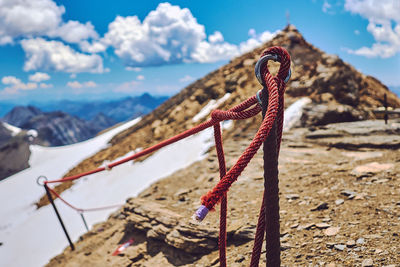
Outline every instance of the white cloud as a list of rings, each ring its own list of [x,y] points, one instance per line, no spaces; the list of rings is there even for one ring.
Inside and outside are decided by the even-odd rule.
[[[129,67],[158,65],[183,62],[191,60],[191,53],[195,50],[197,46],[206,36],[204,26],[197,23],[197,21],[192,15],[189,9],[185,8],[182,9],[178,6],[173,6],[168,3],[161,3],[155,10],[150,12],[141,24],[137,16],[131,16],[125,17],[117,16],[115,20],[109,24],[109,29],[102,42],[115,48],[115,52],[123,61]]]
[[[271,40],[279,31],[272,32],[268,31],[265,31],[258,35],[254,29],[250,29],[248,33],[250,38],[247,40],[239,44],[239,52],[242,54],[250,51],[266,42]]]
[[[332,7],[332,5],[326,0],[324,0],[323,6],[322,7],[322,11],[325,13],[329,13]]]
[[[71,73],[70,76],[71,79],[75,79],[77,76],[77,74],[75,73]]]
[[[14,76],[4,76],[2,79],[2,83],[6,85],[12,85],[16,84],[21,83],[21,80],[17,78]]]
[[[224,40],[224,38],[221,32],[217,31],[215,31],[214,34],[210,35],[208,38],[209,42],[212,43],[223,42]]]
[[[107,46],[99,41],[95,41],[89,42],[85,40],[80,42],[80,48],[83,52],[94,53],[104,52],[107,48]]]
[[[0,3],[0,46],[9,43],[13,43],[16,38],[31,38],[45,36],[53,38],[58,37],[69,43],[81,43],[90,38],[97,39],[98,35],[90,21],[84,24],[72,20],[65,22],[62,20],[62,16],[65,12],[64,6],[58,6],[53,0],[2,0]],[[98,45],[90,50],[99,49]]]
[[[97,87],[97,84],[95,82],[91,81],[89,81],[81,83],[77,81],[71,81],[73,82],[69,82],[68,81],[67,86],[75,89],[86,88],[90,88]]]
[[[90,38],[96,39],[99,37],[93,26],[90,21],[85,24],[83,24],[77,21],[70,20],[66,23],[62,24],[58,27],[46,34],[50,37],[60,37],[65,41],[69,43],[79,43]]]
[[[250,37],[255,37],[256,36],[256,32],[254,28],[250,28],[252,29],[249,29],[248,34]]]
[[[47,41],[41,38],[36,38],[34,39],[26,39],[21,41],[22,47],[26,54],[26,61],[24,67],[24,71],[37,70],[58,71],[74,73],[84,72],[101,73],[105,71],[103,67],[103,59],[98,55],[89,55],[77,52],[70,47],[58,41]]]
[[[145,80],[145,77],[142,75],[138,75],[137,78],[137,80]]]
[[[58,6],[51,0],[4,0],[0,2],[0,44],[13,43],[14,38],[36,36],[45,34],[50,31],[55,30],[62,21],[61,17],[65,10],[64,6]]]
[[[400,1],[396,0],[346,0],[344,8],[354,14],[358,14],[368,19],[369,23],[367,29],[373,36],[376,42],[370,47],[365,46],[355,50],[348,49],[348,52],[354,54],[369,57],[376,57],[389,58],[400,52]]]
[[[194,80],[194,78],[192,76],[188,75],[185,76],[179,79],[179,82],[183,83],[188,82]]]
[[[41,83],[39,84],[40,88],[47,89],[47,88],[51,88],[54,86],[51,84]]]
[[[2,83],[10,86],[5,87],[4,89],[4,93],[9,94],[15,94],[19,92],[21,90],[32,90],[37,88],[37,83],[27,82],[29,83],[24,83],[19,79],[14,76],[4,76],[1,81],[2,81]]]
[[[358,30],[354,30],[354,34],[357,35],[361,34],[360,33],[360,31]]]
[[[226,60],[239,55],[238,46],[226,42],[220,43],[210,43],[206,41],[203,41],[198,44],[197,49],[193,52],[191,56],[194,61],[202,63],[215,62],[221,60]]]
[[[235,45],[224,41],[222,33],[218,31],[215,32],[207,38],[204,26],[198,23],[196,19],[188,9],[166,3],[161,3],[155,10],[150,12],[141,23],[137,16],[126,16],[128,17],[117,16],[114,21],[109,24],[108,31],[100,41],[103,45],[113,47],[117,56],[121,58],[125,65],[131,67],[139,67],[181,63],[186,62],[199,62],[204,63],[230,59],[261,44],[271,37],[272,33],[266,32],[259,35],[251,35],[251,39],[244,44]]]
[[[47,73],[37,72],[35,74],[31,75],[29,75],[29,80],[33,82],[38,82],[45,81],[50,79],[50,77]]]

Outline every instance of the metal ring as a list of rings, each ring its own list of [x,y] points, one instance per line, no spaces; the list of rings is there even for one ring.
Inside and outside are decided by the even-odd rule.
[[[267,54],[259,59],[256,64],[255,69],[255,74],[257,78],[257,79],[261,85],[265,85],[263,83],[261,71],[263,66],[269,61],[267,60],[272,60],[276,62],[279,61],[280,63],[280,59],[279,55],[275,54]],[[284,81],[286,83],[288,82],[291,76],[291,69],[289,68],[288,74]]]
[[[44,180],[45,181],[48,181],[47,177],[42,175],[38,177],[36,181],[39,186],[44,186],[45,184]],[[43,183],[40,182],[43,181]]]
[[[260,106],[262,106],[262,102],[261,97],[262,89],[261,89],[257,91],[256,96],[258,102]]]
[[[260,84],[263,85],[262,75],[261,72],[262,68],[268,61],[269,60],[279,61],[279,56],[276,54],[268,54],[260,58],[257,62],[255,66],[255,74]]]
[[[284,83],[287,83],[289,80],[291,76],[291,69],[289,68],[288,74],[284,81]]]

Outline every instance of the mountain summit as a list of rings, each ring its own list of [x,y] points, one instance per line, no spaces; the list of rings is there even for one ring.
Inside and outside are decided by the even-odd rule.
[[[391,209],[396,206],[392,200],[394,175],[387,179],[379,178],[380,192],[389,192],[381,204],[374,202],[377,191],[365,182],[356,184],[354,176],[361,180],[370,178],[362,170],[388,170],[395,165],[393,148],[400,146],[400,140],[390,134],[399,130],[398,124],[385,128],[380,126],[367,132],[362,121],[358,123],[322,127],[313,133],[315,127],[295,129],[285,133],[280,162],[282,201],[283,255],[291,265],[314,260],[327,262],[334,253],[323,249],[330,246],[341,251],[349,236],[355,239],[361,237],[353,235],[355,229],[366,238],[381,238],[384,249],[390,250],[392,233],[379,231],[382,236],[373,237],[369,231],[381,221],[389,220],[393,224],[397,218],[388,215],[392,211],[378,212],[378,207],[385,206]],[[288,84],[285,101],[288,106],[303,97],[309,98],[297,126],[323,125],[333,122],[353,121],[374,118],[373,109],[382,105],[385,93],[390,106],[400,107],[400,100],[375,78],[364,75],[336,56],[326,54],[308,43],[294,26],[289,25],[265,45],[234,59],[226,65],[212,72],[188,86],[133,126],[117,135],[110,142],[110,146],[83,161],[65,175],[69,176],[94,169],[104,162],[114,160],[140,148],[146,148],[194,126],[208,119],[210,111],[217,108],[226,110],[253,95],[261,88],[254,74],[254,66],[263,50],[272,46],[284,46],[292,56],[292,77]],[[152,185],[137,197],[129,199],[125,206],[111,216],[107,222],[97,225],[77,242],[77,251],[71,252],[67,249],[50,262],[48,266],[70,266],[84,262],[90,265],[140,266],[194,266],[214,266],[218,264],[217,249],[217,213],[210,214],[201,226],[191,224],[189,219],[199,202],[199,197],[215,185],[218,178],[217,158],[213,150],[201,160],[173,174],[163,173],[167,177]],[[262,196],[262,158],[259,152],[229,193],[228,260],[229,265],[247,265],[260,203]],[[261,115],[252,119],[234,122],[231,128],[224,130],[224,148],[229,169],[254,136],[260,124]],[[109,256],[114,247],[125,242],[131,237],[135,239],[134,244],[118,257]],[[360,160],[375,158],[379,159],[383,154],[390,163],[386,164],[364,162],[367,166],[358,166]],[[139,180],[141,177],[119,171],[117,175]],[[377,153],[362,154],[366,147],[382,149]],[[154,171],[162,172],[164,161],[152,165]],[[134,162],[132,169],[158,157],[154,156],[140,163]],[[275,73],[279,65],[271,62],[270,71]],[[345,265],[358,265],[353,256]],[[340,149],[344,147],[360,150],[352,153]],[[376,224],[368,225],[369,216],[374,216]],[[179,148],[185,151],[193,150],[193,145]],[[324,251],[325,258],[317,255],[316,251]],[[387,252],[388,258],[394,257],[392,252]],[[358,246],[354,241],[348,247]],[[392,143],[387,145],[388,136]],[[340,235],[334,236],[340,229]]]
[[[208,118],[207,114],[199,118],[198,113],[208,104],[219,99],[225,101],[217,101],[218,105],[214,105],[215,108],[226,109],[238,104],[256,93],[261,87],[254,74],[254,67],[264,49],[273,46],[282,46],[290,52],[292,63],[292,75],[286,87],[285,102],[286,107],[302,97],[307,97],[311,99],[310,103],[305,106],[300,119],[295,126],[303,126],[322,125],[334,122],[342,122],[376,118],[371,110],[382,105],[386,93],[389,106],[400,107],[400,99],[376,78],[362,74],[349,64],[342,61],[338,56],[326,54],[306,41],[294,25],[288,25],[271,40],[259,47],[232,60],[227,64],[189,85],[176,95],[166,101],[152,112],[143,117],[141,121],[113,138],[110,147],[85,160],[65,175],[68,176],[96,168],[98,163],[125,155],[134,149],[148,147],[194,126]],[[279,64],[271,64],[269,68],[272,74],[277,72]],[[246,124],[246,128],[255,121],[250,120],[240,123]]]

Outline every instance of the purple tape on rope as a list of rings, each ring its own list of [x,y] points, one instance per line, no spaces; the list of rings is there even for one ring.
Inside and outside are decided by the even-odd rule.
[[[201,221],[205,218],[209,211],[209,210],[206,206],[202,205],[196,210],[196,211],[194,215],[194,219],[198,220],[196,221]]]

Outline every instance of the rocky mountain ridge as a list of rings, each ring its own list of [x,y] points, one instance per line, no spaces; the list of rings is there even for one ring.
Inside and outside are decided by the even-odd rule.
[[[217,108],[226,109],[255,94],[260,87],[254,75],[254,66],[261,52],[267,47],[278,45],[286,48],[292,56],[292,78],[288,84],[286,94],[286,107],[302,97],[307,97],[311,100],[305,108],[297,127],[284,135],[280,162],[281,192],[282,257],[284,265],[289,266],[308,264],[328,264],[361,265],[363,260],[378,260],[382,265],[396,262],[398,255],[391,244],[398,241],[399,226],[395,209],[397,204],[393,197],[396,193],[397,171],[400,167],[397,154],[393,147],[398,148],[400,140],[395,138],[387,145],[387,137],[398,130],[400,122],[392,122],[390,131],[363,131],[363,124],[354,126],[354,132],[343,132],[343,128],[351,128],[350,124],[330,130],[336,134],[329,135],[327,131],[320,137],[311,138],[313,134],[330,128],[329,123],[375,119],[372,109],[382,105],[385,93],[391,106],[400,107],[400,100],[375,78],[363,75],[336,56],[328,55],[306,42],[296,28],[290,25],[273,39],[262,46],[233,60],[228,64],[196,81],[146,116],[137,124],[113,138],[110,146],[84,161],[65,175],[72,175],[95,168],[105,160],[112,160],[138,148],[145,148],[200,123],[209,117],[192,120],[212,99],[216,100],[230,94]],[[218,212],[211,213],[203,226],[191,226],[190,217],[199,204],[199,198],[215,184],[218,178],[218,166],[215,152],[211,151],[205,159],[175,173],[149,187],[136,198],[130,199],[124,207],[110,217],[108,221],[97,225],[76,243],[77,251],[71,253],[68,249],[51,261],[48,266],[71,266],[75,264],[129,266],[218,266],[218,253],[215,240],[217,228]],[[252,244],[249,237],[254,234],[262,191],[262,154],[259,152],[229,192],[228,266],[248,266]],[[232,128],[224,132],[224,148],[229,169],[257,132],[260,121],[260,116],[249,120],[235,122]],[[117,246],[133,236],[137,242],[118,257],[109,256]],[[349,150],[349,142],[354,143],[354,139],[348,139],[349,135],[355,135],[361,140]],[[270,69],[274,74],[278,66],[271,63]],[[363,139],[365,135],[377,135],[369,140]],[[201,250],[189,250],[197,246],[206,248]],[[380,240],[379,247],[374,246],[376,239]],[[166,213],[156,214],[160,209]],[[389,230],[384,222],[391,224]]]
[[[111,141],[111,146],[84,161],[65,175],[73,175],[92,168],[105,160],[111,160],[124,155],[133,149],[148,147],[160,141],[192,127],[208,117],[195,122],[191,119],[212,99],[219,99],[227,93],[231,93],[230,97],[218,107],[222,109],[227,109],[237,104],[256,93],[261,87],[254,75],[254,66],[262,52],[267,47],[279,45],[287,49],[291,55],[292,63],[292,76],[287,85],[285,97],[286,107],[301,97],[308,97],[313,100],[306,106],[300,122],[297,126],[320,125],[332,122],[350,121],[375,118],[372,109],[383,105],[384,94],[387,94],[388,104],[393,107],[400,107],[400,99],[384,85],[373,77],[364,75],[336,56],[326,54],[306,41],[293,25],[289,25],[273,39],[262,46],[234,59],[230,63],[194,82],[172,97],[146,116],[136,125],[114,137]],[[272,63],[269,67],[272,73],[276,73],[278,65]],[[249,120],[249,124],[254,123],[253,119]]]

